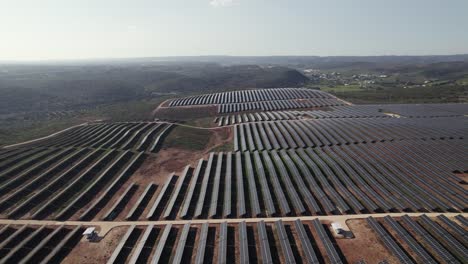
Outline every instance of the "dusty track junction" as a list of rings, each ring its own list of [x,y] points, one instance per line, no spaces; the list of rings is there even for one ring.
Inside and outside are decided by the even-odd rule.
[[[468,260],[467,211],[467,166],[468,104],[390,105],[353,105],[327,93],[311,89],[280,88],[236,91],[167,100],[154,110],[154,121],[84,124],[41,139],[0,149],[0,263],[289,263],[464,263]],[[82,235],[87,227],[95,227],[97,234],[91,241]],[[343,234],[336,234],[332,226],[342,228]]]

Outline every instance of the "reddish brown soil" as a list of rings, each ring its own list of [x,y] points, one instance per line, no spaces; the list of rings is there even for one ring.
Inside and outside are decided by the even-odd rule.
[[[107,234],[101,241],[97,242],[89,242],[84,238],[77,244],[63,261],[63,263],[75,263],[79,264],[84,263],[105,263],[110,257],[120,241],[123,236],[127,230],[127,227],[116,227],[107,233]]]
[[[354,263],[363,259],[368,263],[377,263],[385,259],[390,263],[399,263],[399,261],[394,257],[391,254],[382,243],[375,233],[370,229],[365,220],[348,220],[347,224],[356,238],[350,239],[341,239],[337,238],[336,240],[341,250],[346,257],[348,263]]]
[[[159,151],[156,155],[148,157],[140,168],[135,172],[130,181],[146,186],[148,183],[153,182],[159,185],[164,183],[172,172],[181,173],[187,165],[196,166],[199,159],[207,157],[208,153],[213,150],[213,149],[223,145],[232,140],[232,130],[229,128],[220,128],[212,131],[214,132],[209,140],[206,148],[201,151],[195,151],[184,149],[175,148],[163,149]]]

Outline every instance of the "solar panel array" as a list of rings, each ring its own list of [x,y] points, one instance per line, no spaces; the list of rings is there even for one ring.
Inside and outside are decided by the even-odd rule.
[[[386,105],[352,106],[324,92],[307,89],[280,88],[274,89],[239,91],[195,96],[172,100],[168,108],[216,105],[221,113],[248,111],[248,113],[221,116],[216,121],[221,126],[233,124],[233,151],[208,153],[195,164],[190,164],[168,175],[167,180],[155,183],[156,179],[131,179],[146,157],[156,152],[173,125],[156,122],[103,123],[75,127],[55,136],[27,144],[17,148],[0,150],[0,214],[12,219],[91,220],[115,221],[137,220],[188,220],[183,222],[154,222],[150,225],[130,225],[106,260],[110,263],[257,263],[344,263],[349,261],[341,250],[342,242],[333,237],[328,227],[329,222],[292,220],[285,216],[337,215],[371,213],[375,214],[399,212],[459,212],[456,218],[436,217],[367,218],[367,223],[390,253],[389,262],[397,259],[403,263],[464,263],[467,258],[467,221],[462,214],[468,210],[466,181],[452,172],[466,172],[466,136],[468,132],[465,105],[426,105],[422,106]],[[60,262],[70,251],[83,227],[38,226],[0,226],[0,263]],[[353,261],[366,262],[364,256],[353,257]],[[290,110],[315,107],[319,109]]]
[[[406,117],[420,117],[424,118],[437,117],[448,117],[463,116],[468,114],[468,104],[457,104],[451,103],[453,104],[399,104],[379,105],[376,107],[382,108],[384,112],[394,113]]]
[[[214,122],[222,126],[252,122],[290,120],[309,119],[360,118],[419,118],[462,117],[468,113],[468,104],[425,104],[421,105],[409,104],[393,105],[352,105],[332,106],[320,108],[312,110],[304,110],[272,111],[262,112],[242,113],[227,115],[223,115],[216,118]]]
[[[245,103],[223,104],[219,105],[218,110],[219,113],[229,113],[249,111],[272,111],[294,109],[313,108],[335,106],[345,105],[345,103],[336,99],[327,99],[315,98],[313,99],[287,100],[264,101],[256,102]]]
[[[459,128],[448,128],[442,124],[438,126],[437,122],[432,122],[430,128],[426,123],[416,122],[414,120],[390,119],[343,119],[299,120],[247,123],[234,126],[234,151],[246,151],[280,149],[291,149],[310,147],[318,147],[336,145],[371,143],[382,141],[398,141],[412,139],[428,140],[457,139],[463,139],[468,133],[468,123],[463,119],[453,119],[452,122],[462,124]]]
[[[173,125],[156,122],[125,122],[117,123],[100,123],[77,126],[55,136],[21,146],[21,147],[48,148],[52,147],[61,148],[88,148],[111,149],[116,149],[155,152],[161,143],[163,137],[169,132]]]
[[[81,225],[74,226],[56,225],[44,225],[40,226],[30,225],[7,225],[5,226],[0,226],[0,256],[0,263],[39,263],[43,264],[48,263],[59,263],[65,258],[69,251],[69,247],[74,245],[80,241],[82,232],[85,230]]]
[[[133,196],[144,194],[128,219],[137,219],[156,190],[155,185],[144,191],[142,186],[129,180],[132,175],[150,154],[157,151],[172,125],[158,122],[127,122],[125,123],[99,123],[78,126],[53,136],[8,149],[0,152],[0,213],[5,217],[15,219],[21,218],[66,220],[71,218],[77,220],[90,220],[94,218],[105,220],[112,220],[118,217],[123,218],[122,213]]]
[[[317,90],[301,88],[273,88],[271,89],[265,89],[247,90],[227,92],[208,94],[187,97],[175,99],[170,102],[168,106],[184,106],[199,105],[222,104],[252,102],[265,101],[286,100],[312,98],[335,98],[327,93]]]
[[[438,144],[415,141],[400,141],[388,143],[376,143],[371,146],[361,145],[338,146],[289,150],[235,153],[229,152],[210,153],[208,160],[200,160],[197,167],[188,172],[188,166],[180,177],[172,177],[163,186],[147,218],[152,219],[185,219],[200,218],[274,216],[332,214],[338,213],[351,214],[367,212],[442,211],[466,211],[466,191],[460,184],[462,180],[447,171],[461,170],[465,164],[464,148],[455,142],[449,141],[437,141]],[[449,150],[453,153],[449,161],[443,155]],[[172,214],[153,214],[158,210]],[[220,192],[229,186],[230,192]],[[181,186],[187,186],[182,191]]]
[[[466,240],[463,235],[466,235],[467,231],[462,234],[452,232],[451,228],[455,227],[460,230],[464,230],[455,222],[442,215],[432,219],[425,215],[416,218],[412,218],[406,215],[399,219],[388,216],[380,219],[369,217],[367,221],[369,225],[376,233],[386,247],[403,263],[462,263],[466,262],[467,256]],[[445,226],[449,220],[451,226]]]
[[[257,263],[341,263],[345,262],[340,244],[336,242],[326,224],[317,219],[304,221],[298,219],[292,222],[279,220],[266,222],[260,221],[249,223],[245,221],[228,223],[229,222],[196,224],[188,222],[182,225],[163,224],[143,226],[131,225],[121,237],[107,263],[207,263]],[[367,217],[368,230],[363,232],[374,232],[377,238],[400,263],[463,263],[466,258],[466,243],[462,236],[449,234],[439,222],[439,218],[430,218],[425,215],[413,218],[406,215],[400,218],[395,218],[388,216],[380,218]],[[359,248],[360,252],[364,257],[368,254],[373,254],[374,248]],[[20,227],[16,233],[25,232]],[[363,258],[357,263],[366,263]],[[389,263],[386,259],[378,263]],[[8,254],[13,256],[17,249]],[[460,248],[452,246],[458,243]]]
[[[294,120],[305,119],[319,119],[342,118],[391,118],[391,116],[382,112],[382,109],[377,106],[359,105],[355,105],[351,106],[336,106],[328,107],[324,109],[308,110],[299,111],[295,110],[283,111],[274,111],[260,112],[226,115],[218,117],[213,121],[219,125],[217,126],[223,126],[244,123],[266,121]]]
[[[301,262],[312,263],[323,263],[319,260],[327,259],[332,263],[343,263],[339,246],[333,243],[329,235],[318,220],[286,222],[280,221],[268,222],[261,221],[254,223],[248,223],[244,221],[233,223],[222,222],[217,224],[195,224],[187,223],[183,225],[166,225],[130,226],[121,238],[108,263],[163,263],[268,263],[297,263]],[[316,245],[322,245],[326,250],[319,249]],[[151,241],[148,237],[152,237]]]

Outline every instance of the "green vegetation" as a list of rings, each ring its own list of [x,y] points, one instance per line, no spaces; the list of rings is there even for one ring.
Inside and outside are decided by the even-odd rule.
[[[13,123],[0,122],[1,125],[0,130],[0,146],[12,144],[27,141],[29,140],[43,137],[62,130],[72,126],[80,124],[85,122],[85,120],[78,118],[71,118],[73,119],[61,120],[51,120],[47,122],[34,122],[22,121],[24,122],[17,121]]]
[[[434,86],[432,87],[399,88],[385,89],[371,89],[358,91],[330,92],[343,99],[355,103],[464,103],[468,102],[468,86]]]
[[[340,93],[359,92],[365,90],[365,89],[356,84],[351,84],[353,85],[340,85],[331,87],[329,86],[324,85],[318,86],[321,90],[326,92],[333,93],[338,94],[336,93]]]
[[[152,119],[152,111],[161,103],[167,98],[165,97],[161,97],[145,100],[135,100],[102,106],[97,110],[92,112],[94,115],[99,116],[106,120],[111,121],[117,122],[119,121],[123,122],[128,121],[143,121]]]
[[[216,152],[228,152],[233,150],[234,149],[234,145],[233,141],[229,141],[229,142],[221,146],[219,146],[211,150],[211,151]]]
[[[192,150],[203,150],[207,147],[209,139],[212,135],[211,131],[203,129],[199,129],[182,126],[176,126],[168,135],[164,141],[163,148],[176,148]]]
[[[217,123],[214,123],[214,118],[210,116],[210,117],[201,118],[195,119],[191,119],[186,121],[185,124],[198,127],[210,128],[211,127],[217,127]]]

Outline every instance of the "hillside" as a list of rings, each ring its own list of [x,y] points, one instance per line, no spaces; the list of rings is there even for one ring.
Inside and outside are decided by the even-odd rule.
[[[31,111],[73,109],[74,107],[91,106],[122,101],[126,101],[166,94],[183,93],[198,93],[206,91],[218,91],[228,89],[235,89],[284,86],[293,87],[302,86],[309,79],[296,70],[283,67],[263,67],[252,65],[243,65],[226,67],[214,64],[194,64],[137,66],[133,65],[101,65],[73,66],[61,68],[61,66],[26,67],[4,65],[0,67],[0,92],[2,92],[2,104],[0,104],[0,113],[14,113],[20,111]]]
[[[251,89],[176,97],[165,101],[157,107],[151,120],[131,119],[127,122],[101,121],[75,126],[52,136],[0,149],[0,262],[5,263],[359,263],[465,263],[468,256],[465,244],[467,228],[466,176],[467,104],[434,104],[352,105],[324,91],[302,88],[276,88],[272,89]],[[95,233],[86,237],[82,235],[89,226]]]

